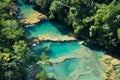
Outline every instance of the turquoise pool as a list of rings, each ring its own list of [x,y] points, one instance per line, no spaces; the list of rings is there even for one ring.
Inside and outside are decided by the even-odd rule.
[[[91,50],[90,48],[84,46],[78,45],[79,41],[75,41],[73,42],[62,42],[64,43],[58,42],[43,42],[36,46],[37,47],[32,47],[31,50],[38,56],[40,56],[41,53],[44,52],[48,55],[49,55],[50,59],[56,59],[63,56],[67,56],[70,55],[75,56],[79,56],[78,58],[74,59],[67,59],[64,61],[60,63],[47,66],[44,66],[44,67],[46,71],[47,74],[52,73],[57,76],[56,77],[57,80],[62,80],[60,79],[65,80],[104,80],[103,76],[102,75],[102,71],[104,67],[102,65],[99,61],[99,58],[105,55],[104,54],[102,51]]]
[[[51,21],[51,22],[47,20],[45,20],[37,24],[36,25],[36,26],[31,27],[24,29],[26,30],[26,34],[25,34],[27,38],[27,39],[39,37],[44,36],[55,38],[59,37],[68,36],[68,35],[70,31],[71,30],[67,29],[67,27],[55,22]]]
[[[37,55],[39,55],[43,52],[47,54],[47,56],[48,54],[50,58],[56,58],[60,56],[67,55],[71,53],[75,50],[81,47],[80,46],[78,43],[78,41],[73,41],[75,42],[62,42],[64,43],[60,42],[42,42],[38,45],[35,47],[31,47],[31,50]]]
[[[32,5],[23,4],[25,3],[21,0],[18,0],[20,9],[21,9],[21,13],[25,16],[23,17],[28,17],[32,15],[38,11],[34,10]]]
[[[40,42],[37,46],[33,47],[30,47],[31,51],[33,51],[35,55],[39,57],[42,53],[46,53],[49,57],[50,61],[52,59],[56,60],[59,58],[67,56],[75,58],[70,58],[66,59],[63,61],[56,64],[45,66],[43,65],[47,74],[52,73],[55,75],[56,80],[104,80],[102,73],[103,67],[99,60],[100,57],[104,56],[104,54],[102,51],[94,50],[91,49],[85,46],[79,45],[79,41],[60,42],[54,42],[48,41],[46,42]],[[54,37],[52,38],[67,36],[71,33],[71,30],[67,29],[69,28],[65,26],[58,23],[54,21],[53,22],[46,20],[39,23],[34,26],[26,28],[25,29],[25,35],[27,39],[35,38],[43,36]],[[21,12],[27,17],[36,12],[32,7],[31,5],[26,5],[20,1],[21,5],[20,7],[22,11]]]

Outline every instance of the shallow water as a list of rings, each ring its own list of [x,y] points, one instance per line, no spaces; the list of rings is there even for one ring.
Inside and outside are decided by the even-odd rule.
[[[19,4],[19,8],[21,9],[21,13],[25,16],[23,17],[28,17],[32,15],[38,11],[34,10],[32,5],[23,4],[25,3],[21,0],[18,0]]]
[[[78,43],[78,41],[73,41],[75,42],[62,42],[64,43],[60,42],[43,42],[36,46],[37,47],[32,47],[31,50],[37,55],[39,55],[43,52],[47,53],[47,56],[48,54],[50,58],[56,58],[60,56],[67,55],[71,53],[75,50],[81,47],[80,46]]]
[[[104,67],[103,67],[99,61],[99,57],[100,58],[105,55],[104,54],[102,51],[95,50],[91,50],[90,48],[77,44],[80,42],[78,41],[73,41],[69,42],[40,42],[40,44],[34,47],[30,47],[30,49],[34,52],[36,56],[40,56],[43,52],[47,54],[47,56],[48,54],[50,59],[56,59],[63,56],[68,56],[70,55],[76,57],[73,59],[67,59],[60,63],[46,66],[44,66],[45,70],[47,74],[52,73],[54,74],[57,80],[104,80],[102,75],[102,71]],[[25,29],[25,34],[27,39],[36,38],[36,37],[45,36],[56,38],[57,37],[68,36],[70,32],[70,31],[67,27],[62,25],[55,22],[51,22],[47,20],[39,23],[32,27],[26,28]],[[21,3],[20,9],[21,7],[22,11],[22,12],[26,17],[32,15],[30,14],[34,14],[36,12],[33,8],[32,10],[32,6]]]
[[[36,54],[34,55],[40,56],[43,52],[47,54],[48,55],[50,59],[57,59],[59,57],[70,55],[72,54],[72,56],[79,56],[79,58],[73,59],[68,59],[62,62],[57,64],[53,64],[53,66],[51,66],[43,67],[46,69],[46,73],[52,73],[57,76],[56,77],[57,80],[90,80],[104,80],[102,74],[102,70],[104,67],[100,64],[99,59],[101,57],[104,55],[102,51],[92,50],[91,49],[84,46],[84,47],[78,44],[80,42],[78,41],[74,41],[70,42],[42,42],[38,45],[35,47],[31,47],[31,50]],[[54,37],[57,36],[58,38],[59,34],[61,36],[68,35],[66,34],[61,32],[57,27],[57,26],[51,24],[54,24],[48,21],[45,22],[45,21],[31,28],[27,28],[26,34],[27,38],[37,37],[41,35],[49,35]],[[63,27],[62,25],[61,29]],[[30,34],[27,33],[29,32]]]
[[[60,24],[55,22],[51,22],[47,20],[44,21],[43,21],[37,24],[37,25],[26,29],[26,34],[25,34],[28,39],[35,37],[47,36],[50,37],[55,38],[65,36],[69,36],[67,35],[70,30],[66,28],[68,27],[61,25]],[[64,31],[65,30],[67,31]]]
[[[100,57],[104,56],[104,53],[101,51],[95,50],[91,50],[90,48],[83,46],[79,45],[79,43],[80,41],[61,42],[52,42],[48,41],[50,42],[40,42],[40,44],[35,47],[31,47],[31,50],[36,54],[34,55],[40,56],[43,52],[47,54],[48,55],[50,59],[56,59],[60,57],[65,56],[71,55],[74,56],[78,56],[78,58],[74,59],[68,59],[60,63],[56,64],[54,64],[51,66],[43,67],[46,69],[46,73],[52,73],[57,76],[56,77],[57,80],[90,80],[104,80],[102,74],[102,70],[104,67],[100,64],[99,59]],[[59,34],[61,36],[67,35],[67,34],[59,30],[60,27],[62,28],[63,26],[58,26],[58,22],[56,25],[52,25],[53,23],[48,21],[44,21],[31,28],[27,28],[26,31],[26,37],[28,38],[37,37],[41,35],[50,35],[54,37],[57,36],[58,38]],[[28,32],[32,34],[28,35]]]
[[[100,51],[92,50],[87,47],[83,46],[81,46],[77,43],[80,41],[75,41],[73,42],[63,42],[65,43],[57,42],[44,42],[40,44],[35,47],[34,46],[31,50],[35,52],[36,55],[40,55],[39,52],[43,52],[47,53],[48,56],[49,54],[50,59],[57,59],[59,57],[70,55],[75,56],[79,56],[78,58],[74,59],[68,59],[60,63],[51,65],[46,67],[45,65],[46,73],[54,73],[56,76],[57,80],[62,80],[60,79],[65,80],[104,80],[102,76],[102,69],[104,68],[99,61],[99,58],[105,55],[104,54],[102,51]]]
[[[74,50],[73,55],[74,56],[76,55],[81,57],[78,57],[80,58],[67,60],[59,64],[57,64],[53,65],[53,69],[52,70],[54,71],[49,71],[55,73],[57,77],[57,80],[61,80],[60,79],[63,78],[62,80],[104,80],[102,76],[102,73],[101,72],[103,68],[101,64],[99,62],[98,57],[100,57],[100,55],[102,55],[104,54],[100,51],[98,55],[99,55],[99,56],[96,56],[95,52],[90,50],[90,49],[86,47],[81,47],[83,48],[79,48],[76,50]],[[75,53],[79,53],[78,55]]]

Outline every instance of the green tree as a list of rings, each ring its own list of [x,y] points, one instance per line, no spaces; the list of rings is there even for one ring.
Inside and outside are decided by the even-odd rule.
[[[2,74],[0,77],[0,79],[5,80],[14,80],[21,79],[25,76],[26,72],[26,66],[24,65],[23,58],[19,58],[19,56],[16,56],[14,53],[0,53],[0,59],[2,66],[1,64],[1,68],[0,68],[3,73]],[[14,54],[14,56],[12,55]]]
[[[20,53],[16,53],[19,52],[20,52],[21,49],[17,51],[18,50],[14,50],[12,46],[14,45],[12,44],[19,42],[20,40],[24,35],[24,31],[22,27],[20,27],[18,21],[16,19],[16,13],[17,7],[13,0],[0,0],[0,80],[21,80],[25,78],[26,74],[26,70],[27,66],[26,61],[26,57],[21,56]],[[24,52],[22,52],[22,54],[28,52],[22,48],[23,46],[24,48],[27,46],[22,45],[21,47],[22,49]],[[23,43],[21,42],[20,42],[21,44]],[[26,56],[26,54],[23,55]]]
[[[24,30],[23,31],[22,27],[19,27],[17,21],[15,20],[7,20],[3,22],[2,25],[3,26],[2,30],[2,34],[3,34],[9,39],[19,39],[19,37],[23,36]]]
[[[118,28],[117,33],[118,38],[120,41],[120,28]]]
[[[36,79],[39,80],[48,80],[48,77],[43,69],[42,69],[39,74],[36,75]]]
[[[15,42],[15,44],[13,46],[14,52],[18,55],[26,55],[24,54],[28,51],[28,47],[25,41],[23,40],[19,40],[21,41]]]
[[[49,57],[44,53],[42,53],[40,57],[40,59],[44,61],[48,59]]]
[[[44,13],[47,13],[49,10],[50,5],[53,0],[28,0],[30,1],[34,3],[35,4],[34,7],[38,10]],[[27,3],[29,1],[27,0],[26,0]]]
[[[49,9],[50,14],[49,18],[55,18],[55,14],[61,12],[62,9],[64,5],[63,4],[61,1],[53,1],[51,4],[50,8]]]

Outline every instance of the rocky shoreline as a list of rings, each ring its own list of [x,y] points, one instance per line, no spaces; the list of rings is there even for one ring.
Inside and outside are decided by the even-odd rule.
[[[37,12],[32,15],[20,21],[22,22],[20,23],[27,24],[25,25],[30,24],[35,24],[45,19],[47,19],[47,16],[42,14],[42,13]]]
[[[53,38],[51,37],[41,36],[43,37],[39,37],[38,40],[41,41],[57,41],[61,42],[68,41],[72,41],[76,40],[76,38],[68,36],[62,37]]]
[[[73,41],[78,40],[74,37],[70,36],[56,37],[57,38],[53,37],[55,38],[48,36],[43,36],[45,35],[41,36],[40,37],[29,42],[28,45],[32,45],[39,44],[39,42],[49,41],[56,42],[62,42],[69,41]]]
[[[113,58],[112,56],[109,56],[109,55],[105,55],[106,56],[100,59],[101,62],[102,62],[102,64],[105,66],[105,69],[103,73],[104,73],[105,80],[119,80],[120,79],[120,75],[119,74],[120,74],[120,70],[115,70],[115,67],[118,66],[120,68],[120,60],[119,59]],[[119,74],[118,74],[119,73]]]

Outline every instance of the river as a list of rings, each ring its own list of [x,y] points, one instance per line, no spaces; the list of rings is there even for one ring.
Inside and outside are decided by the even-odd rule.
[[[89,45],[85,46],[78,43],[82,42],[80,40],[68,41],[64,41],[58,42],[60,41],[53,41],[55,42],[48,40],[50,41],[43,41],[38,43],[37,45],[33,46],[30,47],[31,51],[33,51],[36,56],[40,56],[42,53],[46,53],[49,57],[49,62],[50,60],[53,64],[54,65],[42,66],[44,67],[47,74],[54,74],[54,76],[56,79],[57,80],[105,80],[103,76],[103,73],[104,67],[99,60],[100,58],[104,56],[104,52],[101,50],[97,50],[97,48],[91,49],[91,47]],[[63,38],[67,36],[70,36],[71,32],[68,28],[67,30],[67,26],[60,24],[54,21],[45,20],[38,23],[31,27],[25,28],[25,35],[28,40],[32,38],[37,38],[43,36],[49,37],[52,38]],[[33,10],[32,6],[22,3],[20,7],[22,11],[22,12],[26,17],[30,17],[28,16],[31,15],[35,13],[35,10]]]

